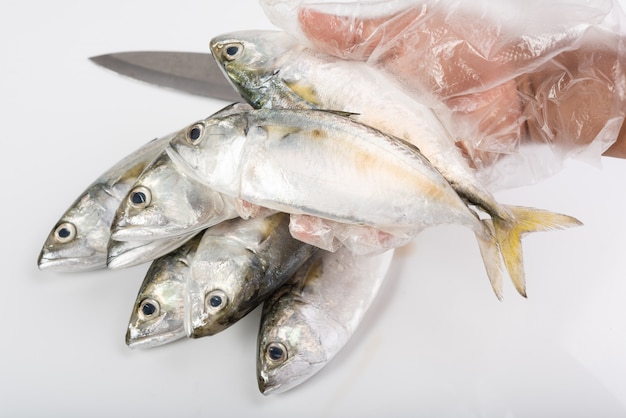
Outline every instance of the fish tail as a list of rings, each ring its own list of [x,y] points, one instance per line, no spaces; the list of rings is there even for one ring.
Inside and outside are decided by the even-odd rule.
[[[495,235],[493,223],[491,219],[485,219],[481,221],[487,230],[491,232],[490,234],[476,233],[476,236],[480,251],[492,288],[497,298],[501,300],[502,298],[502,266],[499,248]]]
[[[507,205],[506,207],[513,215],[513,221],[496,217],[492,218],[496,237],[504,263],[508,271],[510,277],[516,289],[522,296],[527,297],[524,274],[521,240],[524,234],[532,232],[562,229],[582,225],[578,219],[567,215],[560,214],[538,209]]]

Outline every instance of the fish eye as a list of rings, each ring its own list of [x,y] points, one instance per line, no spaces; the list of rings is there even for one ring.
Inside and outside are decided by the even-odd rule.
[[[226,60],[231,61],[235,60],[243,51],[243,45],[239,43],[232,43],[224,46],[223,51],[223,56]]]
[[[54,232],[54,237],[57,242],[62,243],[66,243],[72,241],[76,236],[77,231],[75,225],[69,222],[63,222],[57,226]]]
[[[226,295],[223,291],[219,290],[214,290],[207,293],[205,297],[205,307],[208,312],[215,312],[220,310],[224,308],[228,303],[228,299]]]
[[[150,298],[145,298],[147,299],[142,300],[139,306],[139,315],[144,319],[150,319],[154,318],[158,316],[160,312],[160,307],[158,302]]]
[[[287,349],[282,343],[278,342],[271,342],[266,346],[265,355],[266,359],[271,363],[281,363],[287,360]]]
[[[149,189],[143,186],[138,186],[131,190],[128,196],[128,201],[131,206],[138,209],[142,209],[146,207],[150,204],[151,200],[151,193]]]
[[[186,134],[186,139],[191,145],[195,145],[199,143],[202,139],[204,131],[204,124],[199,122],[192,125],[187,129]]]

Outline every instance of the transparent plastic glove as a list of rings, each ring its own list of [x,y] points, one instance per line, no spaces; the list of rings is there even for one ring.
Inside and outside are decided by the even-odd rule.
[[[625,113],[624,34],[624,14],[616,0],[575,0],[564,2],[506,0],[497,2],[489,1],[418,0],[335,3],[308,2],[301,0],[260,0],[271,21],[320,51],[347,59],[364,60],[398,82],[419,101],[431,105],[479,171],[485,184],[498,188],[533,183],[559,170],[564,159],[577,155],[598,160],[601,154],[626,157],[626,140],[615,141],[626,133],[620,133]]]
[[[299,240],[331,252],[335,252],[342,247],[346,247],[354,253],[360,255],[375,254],[407,244],[420,230],[400,230],[393,234],[379,230],[373,227],[345,224],[309,215],[291,215],[290,217],[290,232],[293,237]]]

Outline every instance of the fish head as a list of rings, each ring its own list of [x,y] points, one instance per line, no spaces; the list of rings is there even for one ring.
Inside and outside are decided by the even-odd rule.
[[[190,268],[188,259],[178,250],[173,254],[164,256],[154,261],[148,270],[133,307],[126,335],[126,344],[131,348],[149,348],[167,343],[185,336],[184,321],[184,311],[185,289]]]
[[[257,347],[257,379],[260,392],[265,395],[284,392],[297,386],[310,378],[320,370],[332,357],[336,351],[340,340],[345,337],[338,335],[338,328],[334,326],[328,326],[330,318],[319,308],[307,303],[297,296],[281,297],[286,292],[284,286],[278,293],[274,295],[264,308]]]
[[[213,335],[229,327],[255,308],[262,301],[255,297],[257,289],[248,284],[258,282],[261,270],[254,266],[255,257],[247,248],[229,239],[217,236],[211,236],[204,239],[193,261],[192,270],[189,280],[187,293],[189,297],[187,305],[187,320],[186,324],[188,335],[195,338]]]
[[[256,108],[285,107],[278,104],[293,107],[295,103],[300,103],[303,99],[291,89],[290,85],[297,84],[298,80],[292,78],[290,74],[299,74],[295,77],[301,77],[304,73],[300,67],[297,71],[291,71],[292,66],[302,66],[303,61],[298,59],[305,49],[304,45],[300,44],[296,38],[284,31],[238,31],[213,38],[210,43],[212,54],[229,81],[246,101]]]
[[[235,104],[227,107],[205,119],[190,125],[173,138],[166,150],[172,160],[184,173],[219,192],[224,186],[228,191],[232,186],[233,179],[239,175],[239,169],[243,147],[248,130],[248,125],[246,111],[251,108],[246,105]]]
[[[117,198],[108,191],[104,185],[97,183],[88,188],[69,208],[56,224],[46,239],[38,258],[38,266],[42,270],[69,272],[86,271],[106,267],[107,253],[107,247],[110,236],[110,225],[119,202]]]
[[[111,238],[118,241],[151,240],[170,237],[204,228],[233,216],[221,195],[213,190],[182,172],[164,150],[154,161],[145,168],[119,206],[111,227]]]

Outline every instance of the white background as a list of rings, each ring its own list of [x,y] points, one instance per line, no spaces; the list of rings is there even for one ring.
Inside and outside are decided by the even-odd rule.
[[[93,65],[87,57],[104,53],[141,49],[208,51],[209,38],[233,30],[273,28],[256,2],[250,0],[153,2],[111,0],[94,2],[60,0],[27,2],[5,1],[0,20],[2,155],[2,231],[1,272],[0,416],[92,417],[229,416],[281,417],[294,416],[452,416],[459,417],[626,416],[626,199],[625,195],[626,161],[604,159],[601,169],[573,161],[558,175],[538,185],[497,194],[501,202],[538,207],[575,215],[585,223],[582,228],[530,235],[524,241],[529,299],[520,298],[507,282],[504,301],[498,302],[491,292],[472,232],[460,227],[430,228],[397,254],[385,285],[358,332],[336,359],[310,381],[283,395],[264,397],[256,390],[255,361],[258,310],[222,334],[142,351],[127,349],[124,336],[130,311],[147,265],[126,270],[65,274],[38,271],[35,261],[46,235],[74,198],[111,165],[150,139],[177,130],[225,105],[132,81]]]

